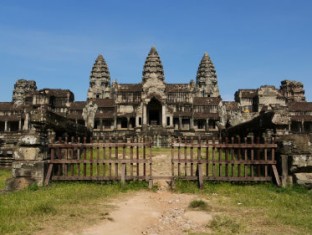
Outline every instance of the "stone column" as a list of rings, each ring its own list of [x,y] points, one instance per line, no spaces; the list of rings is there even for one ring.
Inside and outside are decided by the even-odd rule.
[[[116,131],[117,127],[117,117],[115,115],[114,120],[114,128]]]
[[[191,130],[194,129],[194,120],[192,116],[190,119],[190,128]]]
[[[8,121],[5,121],[5,125],[4,130],[6,133],[8,130]]]
[[[28,130],[29,128],[29,113],[26,113],[23,127],[23,130]]]
[[[166,127],[166,107],[164,103],[162,106],[162,126],[165,127]]]
[[[209,119],[207,117],[206,122],[205,130],[208,131],[209,131]]]
[[[174,128],[173,117],[174,116],[170,116],[170,123],[171,125],[169,126]]]
[[[146,104],[143,104],[143,118],[142,122],[143,120],[143,125],[146,125],[147,123],[147,109]]]
[[[182,119],[183,118],[179,117],[179,125],[178,129],[181,130],[182,128]]]
[[[20,117],[19,122],[18,130],[21,131],[22,127],[22,121]]]
[[[127,130],[131,129],[130,128],[130,119],[131,118],[127,117]]]

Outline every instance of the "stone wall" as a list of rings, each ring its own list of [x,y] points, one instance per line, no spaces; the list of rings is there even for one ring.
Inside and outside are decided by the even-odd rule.
[[[312,135],[304,134],[292,134],[290,135],[282,136],[278,141],[278,157],[280,169],[282,173],[282,177],[283,185],[298,184],[312,189],[312,148],[311,143],[312,139]]]

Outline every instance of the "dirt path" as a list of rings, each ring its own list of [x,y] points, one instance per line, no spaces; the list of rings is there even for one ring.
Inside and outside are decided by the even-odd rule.
[[[101,235],[105,234],[114,235],[129,235],[150,234],[148,235],[165,234],[169,235],[178,234],[187,234],[188,231],[195,231],[197,232],[207,230],[205,226],[213,218],[207,212],[197,211],[192,211],[187,209],[189,202],[194,199],[194,195],[187,195],[175,194],[165,191],[160,191],[156,192],[139,192],[126,199],[128,200],[121,202],[117,200],[111,204],[118,207],[116,210],[108,214],[107,218],[104,222],[80,231],[79,234],[88,235]]]
[[[151,235],[162,234],[166,235],[187,234],[191,231],[194,232],[207,231],[207,225],[212,218],[208,212],[198,211],[193,211],[187,208],[189,204],[193,199],[198,199],[196,195],[176,194],[169,191],[166,180],[160,180],[153,182],[159,185],[159,189],[157,192],[147,191],[142,191],[130,194],[125,197],[114,199],[110,204],[111,208],[117,208],[105,214],[105,220],[99,224],[86,228],[81,231],[77,231],[71,232],[67,231],[62,234],[67,235],[78,234],[87,235],[101,235],[105,234],[112,235],[134,235],[147,234]],[[169,176],[171,172],[170,158],[165,155],[158,155],[153,157],[153,174],[160,176]]]

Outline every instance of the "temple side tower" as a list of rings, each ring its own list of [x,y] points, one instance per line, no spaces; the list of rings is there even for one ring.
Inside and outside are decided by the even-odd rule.
[[[110,84],[110,75],[107,64],[106,63],[102,55],[99,55],[96,60],[93,66],[90,77],[90,83],[87,96],[87,99],[94,99],[99,98],[101,99],[106,98],[110,98],[111,85]]]
[[[287,99],[287,102],[302,102],[306,101],[305,92],[304,87],[302,83],[297,81],[296,81],[285,80],[281,81],[280,91],[283,96]]]
[[[30,95],[35,91],[37,90],[36,82],[32,80],[19,79],[16,83],[15,83],[13,92],[12,101],[14,104],[18,106],[24,104],[26,96]]]
[[[218,97],[220,96],[217,79],[216,71],[214,66],[208,54],[209,53],[205,53],[200,63],[198,68],[196,80],[197,90],[197,96],[202,97]]]

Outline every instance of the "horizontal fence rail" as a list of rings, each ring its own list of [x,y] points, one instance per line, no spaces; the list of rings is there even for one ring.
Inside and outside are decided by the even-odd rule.
[[[241,138],[231,138],[231,140],[225,139],[223,143],[221,140],[195,140],[197,141],[179,139],[172,143],[171,155],[172,171],[172,176],[174,179],[191,180],[198,180],[200,188],[202,186],[204,180],[209,181],[239,181],[243,182],[256,181],[272,181],[272,176],[273,174],[278,185],[280,182],[276,167],[275,152],[277,147],[278,146],[271,141],[265,140],[261,143],[258,137],[255,143],[253,138],[244,138],[242,143]]]
[[[50,152],[50,159],[48,162],[48,169],[45,181],[45,185],[49,184],[49,180],[55,180],[100,181],[120,181],[123,183],[127,180],[145,180],[147,181],[152,179],[152,165],[151,142],[144,142],[140,143],[133,140],[123,143],[117,142],[102,142],[98,139],[97,141],[91,141],[91,143],[87,143],[85,138],[81,144],[80,139],[76,142],[73,140],[69,143],[66,138],[64,142],[52,143],[48,145]]]

